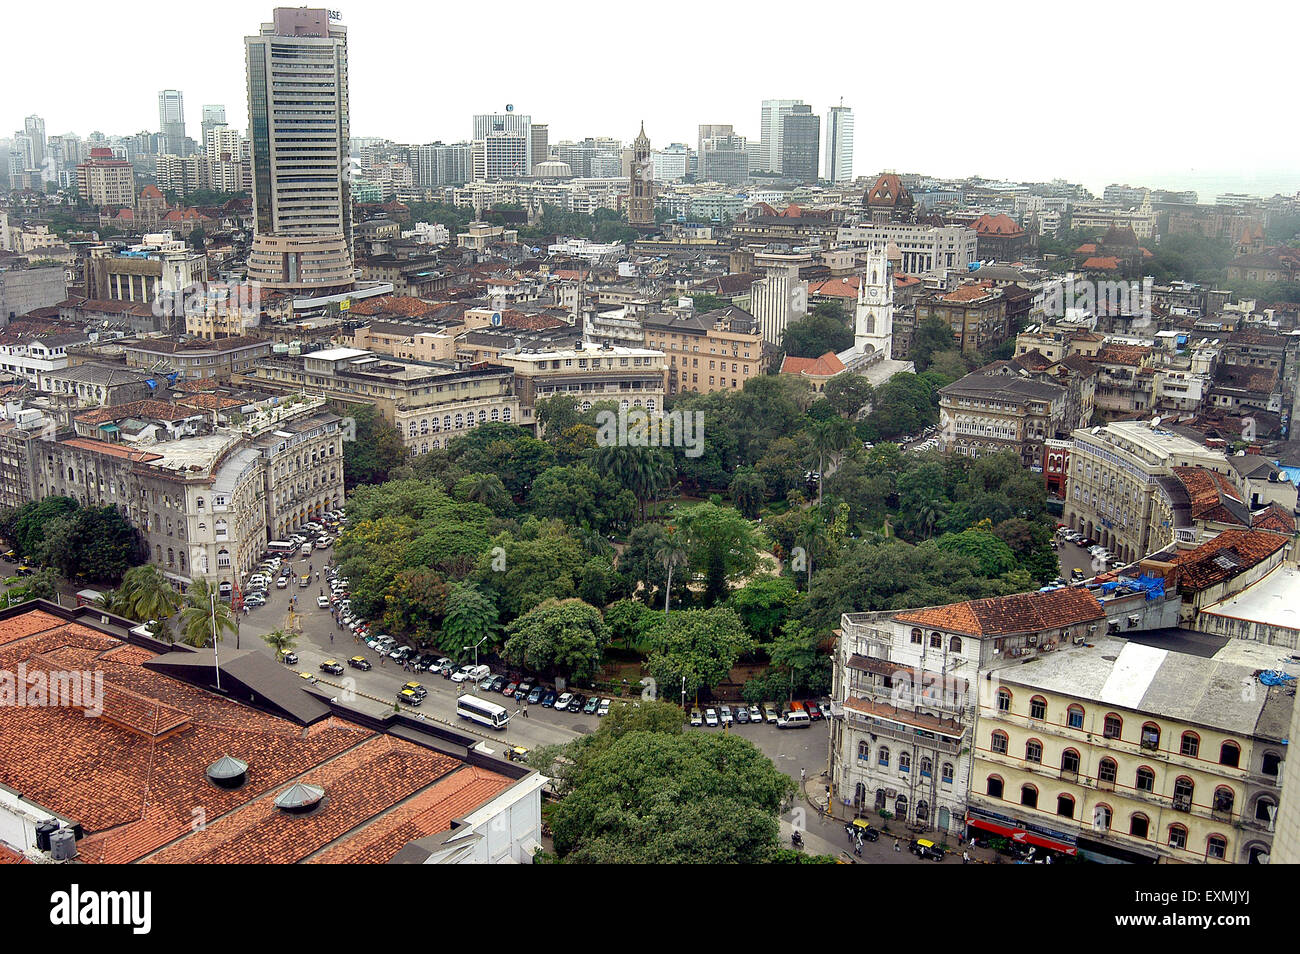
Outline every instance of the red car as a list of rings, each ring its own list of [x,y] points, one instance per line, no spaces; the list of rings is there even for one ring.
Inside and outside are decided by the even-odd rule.
[[[817,703],[811,701],[804,704],[810,718],[813,721],[821,720],[823,715]]]
[[[502,689],[501,694],[505,696],[509,696],[513,697],[518,687],[517,682],[510,682]]]

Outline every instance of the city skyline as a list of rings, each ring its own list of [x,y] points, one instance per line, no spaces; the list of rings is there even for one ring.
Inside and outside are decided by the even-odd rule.
[[[759,139],[761,101],[781,97],[803,100],[822,118],[840,99],[856,108],[859,143],[853,161],[858,176],[889,169],[955,178],[973,175],[1030,181],[1065,178],[1097,192],[1110,182],[1215,191],[1295,192],[1300,175],[1267,155],[1244,161],[1232,137],[1154,137],[1123,133],[1150,119],[1177,82],[1175,106],[1189,102],[1187,122],[1220,108],[1240,126],[1263,125],[1272,115],[1264,98],[1244,101],[1208,70],[1174,77],[1165,66],[1130,55],[1131,45],[1114,43],[1113,22],[1131,23],[1134,44],[1147,35],[1169,45],[1196,39],[1207,27],[1189,17],[1176,23],[1154,12],[1118,6],[1084,24],[1055,21],[1038,6],[966,26],[958,35],[926,34],[926,60],[947,64],[943,70],[921,70],[911,47],[878,47],[867,72],[847,59],[815,57],[816,72],[784,50],[761,23],[738,22],[726,9],[668,4],[664,14],[692,17],[698,31],[725,37],[737,56],[762,58],[765,43],[772,53],[761,87],[722,81],[730,58],[718,53],[715,72],[702,67],[698,52],[664,50],[665,66],[680,60],[690,70],[663,69],[634,83],[589,84],[575,97],[571,71],[556,71],[546,23],[493,40],[495,55],[511,67],[476,76],[471,91],[437,99],[419,94],[417,64],[427,62],[430,39],[471,28],[474,12],[343,6],[341,22],[349,27],[354,135],[414,144],[462,141],[473,114],[501,111],[508,104],[550,126],[550,142],[612,135],[630,143],[642,118],[655,149],[673,142],[694,143],[701,123],[729,123],[751,140]],[[127,61],[114,68],[115,98],[110,112],[71,78],[43,83],[13,100],[0,128],[21,128],[25,115],[43,116],[49,133],[127,135],[156,125],[158,90],[178,89],[193,103],[225,103],[231,126],[247,127],[241,23],[258,22],[267,14],[265,3],[234,0],[218,24],[208,24],[197,11],[146,3],[138,9],[145,42],[173,42],[176,36],[203,36],[202,45],[162,66],[155,60]],[[992,67],[989,58],[1039,46],[1055,49],[1066,30],[1085,70],[1065,69],[1059,83],[1048,80],[1052,61],[1029,59],[1045,80],[1006,87],[1005,93],[971,94],[975,74]],[[1087,106],[1083,73],[1113,77],[1115,90],[1142,89],[1125,124],[1124,109],[1105,108],[1093,129],[1078,107]],[[1284,81],[1281,32],[1250,38],[1260,88]],[[113,28],[106,11],[77,4],[88,30],[67,40],[69,58],[97,56],[92,44]],[[580,3],[563,30],[593,13],[577,40],[595,48],[617,41],[615,28],[595,15],[596,7]],[[437,61],[450,76],[484,51],[451,45]],[[1227,47],[1248,33],[1249,16],[1214,26],[1216,38]],[[40,34],[34,12],[21,8],[5,15],[18,33]],[[1007,134],[1009,118],[1026,114],[1062,118]],[[18,70],[39,68],[38,44],[16,50]],[[834,15],[843,35],[856,35],[867,14]],[[1294,151],[1296,133],[1282,128],[1279,157]],[[504,13],[529,20],[529,7],[507,3]],[[200,132],[192,114],[186,133],[197,140]],[[970,148],[953,150],[954,136],[967,139]],[[401,17],[403,29],[392,30],[392,17]]]

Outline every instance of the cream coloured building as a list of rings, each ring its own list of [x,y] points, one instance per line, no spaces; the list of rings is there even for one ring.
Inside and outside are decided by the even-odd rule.
[[[1271,850],[1294,699],[1285,686],[1268,686],[1259,681],[1258,672],[1284,667],[1294,675],[1298,666],[1280,650],[1239,641],[1177,635],[1130,640],[1099,636],[1038,659],[1033,666],[1010,664],[993,670],[978,702],[968,823],[987,837],[1010,837],[1038,848],[1110,863],[1265,863]]]

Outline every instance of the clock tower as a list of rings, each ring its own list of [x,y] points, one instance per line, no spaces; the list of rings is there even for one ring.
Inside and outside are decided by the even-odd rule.
[[[884,249],[869,251],[864,271],[860,277],[859,290],[855,310],[855,341],[854,350],[860,354],[879,353],[885,358],[891,358],[893,314],[893,285],[889,262]]]

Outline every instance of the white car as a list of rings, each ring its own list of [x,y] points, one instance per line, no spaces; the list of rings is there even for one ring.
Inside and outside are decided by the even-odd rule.
[[[471,679],[475,667],[472,665],[464,665],[452,673],[451,680],[458,683],[467,681]]]
[[[750,722],[756,724],[761,724],[764,720],[760,708],[757,704],[753,704],[748,707]]]
[[[556,711],[561,711],[566,710],[572,700],[573,696],[571,692],[565,692],[559,696],[555,702],[554,707]]]
[[[598,717],[602,717],[608,715],[612,704],[612,700],[607,698],[601,698],[597,712]]]
[[[324,609],[329,607],[329,598],[323,595],[319,595],[317,599],[317,604],[318,608]]]
[[[704,719],[706,727],[717,727],[719,724],[719,719],[717,711],[712,708],[708,708],[705,712]]]
[[[721,723],[724,725],[732,724],[734,721],[733,713],[729,705],[723,705],[720,709],[720,715]]]

